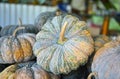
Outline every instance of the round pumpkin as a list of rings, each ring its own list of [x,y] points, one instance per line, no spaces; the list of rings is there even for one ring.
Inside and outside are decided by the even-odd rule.
[[[20,21],[19,25],[11,25],[5,26],[5,27],[1,29],[1,31],[0,35],[3,36],[12,35],[15,29],[19,27],[25,27],[25,29],[23,29],[19,30],[16,34],[28,33],[32,33],[37,34],[38,32],[37,26],[36,28],[34,25],[30,24],[22,25],[22,22]]]
[[[51,73],[49,73],[44,70],[39,66],[36,64],[34,63],[36,62],[29,62],[20,64],[12,65],[8,67],[3,71],[0,73],[0,78],[3,79],[60,79],[60,77]]]
[[[37,64],[39,64],[42,68],[55,74],[65,73],[69,73],[71,70],[75,70],[81,65],[85,65],[83,64],[87,63],[88,58],[92,53],[94,50],[94,43],[92,38],[86,27],[86,23],[83,21],[79,21],[79,19],[75,17],[70,15],[66,15],[65,17],[59,16],[54,17],[52,20],[48,20],[44,25],[41,30],[36,36],[36,41],[33,47],[33,50],[34,54],[37,58]]]
[[[30,60],[34,58],[32,49],[33,45],[34,44],[36,40],[35,39],[35,34],[26,33],[18,35],[16,35],[17,31],[24,28],[25,27],[19,27],[14,31],[13,35],[9,36],[5,36],[0,38],[0,63],[10,63],[21,62]]]
[[[91,69],[92,67],[92,72],[88,77],[88,79],[91,79],[92,76],[95,76],[95,79],[120,79],[120,39],[116,39],[118,40],[115,40],[105,44],[104,46],[97,51],[93,59],[92,65]]]

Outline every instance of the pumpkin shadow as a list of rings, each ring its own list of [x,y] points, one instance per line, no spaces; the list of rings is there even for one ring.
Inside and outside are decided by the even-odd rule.
[[[67,74],[61,74],[61,79],[87,79],[87,77],[89,74],[88,69],[87,71],[87,66],[85,64],[84,66],[80,66],[77,70],[74,70]]]

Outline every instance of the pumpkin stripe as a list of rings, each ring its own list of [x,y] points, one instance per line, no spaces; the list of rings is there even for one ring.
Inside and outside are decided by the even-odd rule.
[[[42,68],[47,70],[48,72],[50,69],[48,65],[49,64],[55,50],[56,50],[56,46],[54,45],[51,46],[45,49],[49,50],[50,51],[42,50],[41,53],[38,54],[37,59],[37,63],[42,64],[45,66],[41,66]],[[39,56],[41,59],[42,60],[39,60]],[[51,51],[51,53],[48,52]],[[45,56],[45,57],[44,58],[44,56]],[[47,61],[44,61],[45,60]]]
[[[36,36],[36,40],[38,40],[42,38],[43,39],[44,38],[45,39],[49,39],[50,40],[54,39],[54,35],[48,32],[40,31],[42,32],[39,32]]]
[[[19,39],[21,47],[23,51],[24,57],[24,61],[28,61],[31,57],[32,55],[32,51],[29,49],[32,49],[32,47],[29,41],[24,38],[20,38],[19,36],[18,40]]]
[[[34,44],[33,51],[34,51],[34,55],[37,56],[39,52],[45,49],[49,46],[52,46],[54,43],[46,41],[48,42],[44,43],[41,41],[40,42],[38,41]]]
[[[60,33],[60,28],[61,30],[60,25],[61,27],[62,17],[60,16],[56,16],[58,17],[54,17],[56,18],[51,21],[53,25],[55,30],[56,30],[57,33]],[[56,26],[57,26],[57,27],[56,28]]]
[[[14,62],[12,51],[11,41],[13,41],[8,37],[9,38],[5,37],[7,38],[3,40],[1,47],[1,55],[3,56],[3,60],[7,63],[12,62]],[[5,53],[6,53],[6,54],[5,55]]]
[[[49,31],[50,33],[54,35],[54,32],[57,33],[54,29],[53,25],[48,21],[47,22],[47,23],[43,25],[45,26],[41,29]]]
[[[74,44],[68,43],[70,44],[66,47],[68,48],[72,48],[74,49],[70,49],[73,53],[74,51],[74,55],[76,58],[76,60],[74,60],[75,64],[77,63],[83,65],[81,64],[85,64],[83,62],[85,62],[87,58],[86,54],[85,56],[84,53],[80,52],[80,50],[79,50],[74,46],[72,45]],[[78,56],[82,56],[80,57],[78,59]],[[81,53],[78,53],[79,52]],[[83,61],[83,60],[84,60],[85,61]],[[76,62],[77,61],[79,62]]]
[[[63,60],[62,60],[62,54],[61,54],[62,49],[61,46],[57,47],[56,50],[53,52],[53,55],[50,62],[50,71],[57,73],[61,71],[64,71],[64,68],[61,67],[64,67],[64,63],[61,63]],[[59,69],[59,65],[63,65],[63,66],[60,67],[60,69]],[[56,61],[52,61],[52,60],[56,60]],[[57,60],[56,58],[58,58]],[[54,56],[56,56],[54,57]],[[55,57],[57,57],[55,58]],[[57,64],[59,64],[57,65]]]
[[[20,45],[20,44],[19,40],[13,37],[12,42],[11,40],[12,45],[11,43],[12,47],[13,57],[15,61],[15,62],[19,62],[23,61],[24,57],[23,55],[23,51]]]
[[[27,34],[20,35],[19,34],[18,39],[19,37],[24,38],[30,42],[31,46],[33,46],[35,41],[36,41],[35,36],[34,34],[30,34],[26,33]]]

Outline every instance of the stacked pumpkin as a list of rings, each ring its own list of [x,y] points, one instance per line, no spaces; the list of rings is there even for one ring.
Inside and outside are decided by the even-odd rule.
[[[120,54],[120,37],[117,38],[117,39],[105,44],[104,46],[97,51],[93,59],[92,65],[91,69],[92,67],[92,72],[88,77],[88,79],[92,79],[92,77],[95,77],[95,79],[120,79],[120,56],[119,58]]]
[[[52,19],[47,21],[41,29],[41,30],[36,36],[36,41],[33,48],[34,55],[37,57],[37,64],[41,66],[44,70],[51,72],[55,74],[66,74],[72,71],[72,70],[76,70],[78,67],[86,64],[88,60],[88,58],[92,53],[94,50],[94,45],[93,40],[90,34],[87,30],[86,25],[84,21],[81,21],[77,18],[73,16],[69,15],[65,15],[64,17],[61,15],[57,16],[56,16]]]
[[[45,71],[33,61],[31,62],[23,63],[19,64],[15,64],[8,67],[3,71],[0,73],[0,79],[60,79],[59,76],[55,75],[51,73],[49,73]]]
[[[2,37],[0,39],[0,72],[6,67],[10,65],[10,64],[23,62],[31,60],[35,58],[35,55],[34,57],[32,49],[34,42],[35,44],[36,39],[35,38],[36,35],[33,33],[37,33],[37,29],[36,31],[37,28],[32,25],[28,26],[28,25],[26,26],[21,24],[21,21],[19,25],[13,25],[7,26],[3,28],[2,27],[1,33],[0,33]]]
[[[16,65],[12,65],[7,68],[2,72],[0,74],[0,79],[59,79],[59,77],[58,76],[52,77],[48,72],[58,75],[60,74],[67,74],[74,70],[78,69],[80,66],[84,66],[88,61],[89,56],[93,53],[94,49],[94,43],[92,38],[90,34],[87,29],[86,24],[84,21],[81,21],[77,18],[75,16],[64,14],[61,15],[58,13],[57,17],[56,14],[50,18],[45,19],[43,18],[41,19],[46,21],[40,23],[38,18],[38,25],[37,29],[39,29],[39,33],[37,33],[35,27],[31,26],[22,25],[21,21],[19,25],[20,26],[8,26],[2,29],[1,33],[2,37],[0,39],[0,63],[5,64],[11,64],[16,63],[18,64]],[[30,65],[23,65],[22,67],[17,63],[25,62],[27,62],[35,58],[36,57],[37,58],[36,60],[37,64],[33,65],[33,64],[29,66]],[[30,28],[31,29],[36,31],[37,35],[33,34],[35,32],[29,33]],[[28,28],[28,29],[25,28],[29,27]],[[27,30],[27,34],[26,32]]]

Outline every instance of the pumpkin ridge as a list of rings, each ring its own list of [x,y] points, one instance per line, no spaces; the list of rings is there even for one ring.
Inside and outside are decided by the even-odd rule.
[[[18,38],[16,38],[18,37],[14,38],[12,43],[11,46],[12,44],[11,48],[12,46],[13,57],[15,62],[20,62],[24,60],[23,49],[22,51],[21,44]],[[16,40],[16,41],[15,42],[15,40]]]
[[[39,52],[48,48],[47,46],[53,46],[55,44],[50,43],[52,44],[50,44],[46,46],[41,49],[42,48],[37,49],[38,54]],[[35,49],[37,42],[36,42],[33,47],[33,51],[35,56],[39,55],[36,53],[34,52],[36,52]],[[40,48],[42,45],[46,45],[48,43],[44,44],[41,44]]]
[[[11,40],[12,42],[11,37],[5,37],[7,38],[3,40],[1,46],[2,44],[1,49],[1,54],[3,58],[4,61],[8,63],[11,62],[13,62],[14,61],[12,53],[12,49],[11,42]],[[3,49],[6,48],[6,50]],[[4,54],[5,52],[6,54],[7,55]],[[5,44],[6,44],[6,45],[5,46]],[[9,47],[10,47],[10,48],[9,49]],[[8,56],[8,54],[9,54],[9,55]]]
[[[43,66],[41,66],[43,69],[47,69],[48,72],[50,68],[49,68],[49,66],[47,67],[47,64],[49,64],[50,63],[50,59],[52,59],[54,51],[56,51],[56,46],[54,45],[48,47],[48,48],[45,49],[49,49],[49,50],[52,49],[51,54],[49,54],[49,52],[45,52],[46,50],[42,50],[41,53],[38,54],[38,56],[37,56],[38,58],[37,58],[37,61],[40,61],[36,63],[42,63],[42,64],[45,64],[46,63],[46,65],[44,67]],[[48,56],[45,57],[44,59],[43,56],[47,53]],[[39,60],[39,57],[41,57],[42,56],[41,60]],[[50,57],[48,59],[46,57]],[[44,60],[46,60],[46,62]],[[46,68],[45,67],[46,66]],[[54,47],[54,48],[53,47]],[[47,63],[46,62],[47,62]]]
[[[21,47],[22,48],[24,57],[23,61],[28,61],[32,56],[32,51],[29,49],[32,49],[32,47],[29,41],[26,39],[22,37],[17,38],[19,39]]]

